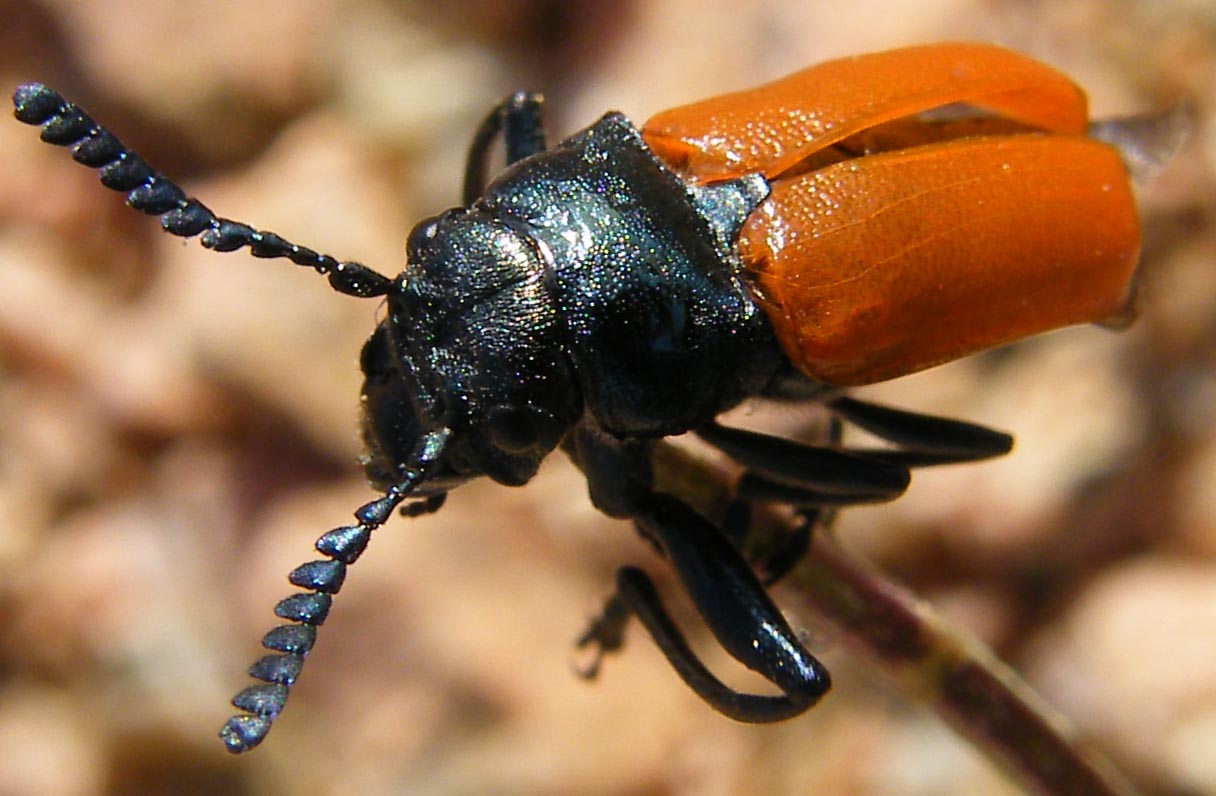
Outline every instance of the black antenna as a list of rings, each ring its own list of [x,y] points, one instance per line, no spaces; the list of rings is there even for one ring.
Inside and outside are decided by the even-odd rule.
[[[293,623],[277,626],[263,637],[262,646],[276,653],[262,657],[249,668],[249,675],[263,683],[247,687],[234,697],[232,704],[245,713],[232,716],[218,733],[229,751],[236,754],[248,751],[262,742],[285,705],[290,687],[298,678],[305,659],[315,643],[318,626],[326,620],[333,598],[344,582],[347,567],[363,553],[373,531],[389,519],[395,509],[423,482],[443,453],[452,431],[444,428],[422,437],[404,466],[402,480],[387,490],[383,496],[364,505],[354,512],[357,524],[333,529],[319,538],[314,547],[328,558],[302,564],[289,575],[290,583],[308,591],[289,596],[276,605],[274,614]],[[414,516],[435,511],[441,506],[446,493],[438,493],[402,509],[403,513]]]
[[[357,262],[342,261],[287,241],[279,235],[220,217],[157,171],[82,110],[45,85],[33,83],[20,86],[12,97],[17,120],[40,127],[43,142],[70,148],[76,162],[99,169],[102,185],[127,194],[128,205],[147,214],[159,216],[164,230],[183,239],[201,235],[202,246],[223,253],[247,247],[256,258],[284,258],[327,276],[334,291],[363,298],[387,295],[393,281]],[[416,516],[438,510],[447,493],[414,496],[414,492],[425,482],[443,455],[452,430],[442,428],[423,434],[408,457],[400,466],[400,480],[383,494],[355,511],[356,524],[332,529],[317,540],[315,548],[327,558],[302,564],[289,575],[289,582],[307,591],[284,598],[275,608],[276,615],[290,622],[272,629],[262,639],[263,646],[275,653],[262,657],[249,668],[249,675],[262,682],[238,692],[231,704],[245,712],[231,717],[219,733],[229,751],[237,754],[254,748],[265,738],[279,714],[329,612],[333,597],[342,587],[347,569],[365,550],[372,532],[386,522],[400,505],[402,515]],[[403,507],[402,503],[412,496],[420,499]]]
[[[30,83],[19,87],[13,97],[16,118],[24,123],[42,126],[41,139],[53,145],[71,147],[72,157],[81,164],[99,169],[101,184],[113,190],[127,193],[127,204],[147,214],[160,216],[162,227],[171,234],[185,238],[202,235],[201,242],[204,247],[223,253],[248,247],[256,258],[287,258],[298,265],[311,267],[328,278],[331,287],[339,293],[366,298],[386,295],[392,285],[390,279],[357,262],[342,261],[291,242],[272,232],[257,230],[248,225],[219,217],[199,201],[188,197],[180,187],[153,169],[137,154],[125,147],[118,138],[97,123],[84,111],[44,84]]]

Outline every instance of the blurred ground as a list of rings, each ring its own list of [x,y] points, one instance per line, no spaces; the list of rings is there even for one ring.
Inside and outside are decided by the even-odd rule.
[[[655,563],[627,527],[594,515],[577,474],[557,456],[527,489],[468,485],[435,518],[391,521],[353,571],[285,716],[257,754],[233,760],[215,737],[293,566],[310,557],[311,542],[369,496],[357,468],[357,350],[377,319],[375,304],[337,297],[311,271],[217,254],[166,236],[25,125],[0,121],[0,748],[0,795],[171,794],[860,794],[1017,793],[1017,789],[905,694],[897,694],[808,627],[835,676],[834,693],[811,714],[775,727],[736,726],[700,705],[638,633],[592,687],[571,675],[571,643],[604,594],[619,562]],[[1149,794],[1216,794],[1216,142],[1216,7],[1207,2],[931,0],[905,4],[658,0],[618,3],[306,0],[273,3],[0,0],[0,84],[38,79],[58,87],[218,212],[393,273],[411,222],[456,202],[466,138],[493,100],[520,86],[547,92],[551,133],[567,134],[614,107],[640,121],[661,108],[758,82],[830,57],[940,39],[994,40],[1057,65],[1086,85],[1099,115],[1154,109],[1188,97],[1199,111],[1197,135],[1170,172],[1142,194],[1146,233],[1142,319],[1126,334],[1074,329],[870,390],[884,401],[988,423],[1018,434],[1018,451],[1003,461],[918,474],[909,495],[890,506],[847,514],[840,535],[989,643]]]

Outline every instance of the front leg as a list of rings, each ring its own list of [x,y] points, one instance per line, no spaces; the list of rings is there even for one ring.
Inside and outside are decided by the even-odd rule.
[[[831,687],[827,671],[803,646],[744,559],[718,528],[680,501],[667,495],[655,494],[648,499],[636,522],[647,535],[658,540],[704,621],[723,648],[735,658],[773,683],[784,693],[780,697],[740,693],[720,682],[696,657],[668,615],[648,577],[640,570],[627,567],[619,570],[617,585],[621,600],[636,614],[684,681],[716,710],[740,722],[765,723],[792,718],[813,706]]]
[[[579,647],[595,646],[597,655],[584,674],[594,677],[602,655],[619,648],[629,615],[637,616],[685,683],[717,711],[742,722],[772,722],[795,716],[812,706],[831,687],[827,671],[805,649],[744,559],[723,531],[676,498],[653,491],[650,459],[651,443],[617,439],[584,423],[569,436],[565,447],[588,478],[594,502],[608,514],[633,518],[639,530],[671,563],[702,618],[724,649],[746,666],[761,674],[784,693],[779,697],[742,693],[723,684],[701,663],[665,609],[649,577],[637,568],[625,567],[618,571],[617,590],[601,615],[579,641]]]

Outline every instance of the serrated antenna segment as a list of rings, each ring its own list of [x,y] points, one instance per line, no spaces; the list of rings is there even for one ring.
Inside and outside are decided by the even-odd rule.
[[[386,491],[385,495],[365,504],[355,511],[356,524],[338,527],[322,535],[314,546],[325,558],[304,563],[290,573],[289,582],[305,591],[288,596],[276,605],[274,614],[290,623],[277,626],[264,635],[262,645],[272,653],[261,658],[250,667],[248,674],[260,682],[244,689],[233,698],[232,705],[245,712],[231,717],[218,733],[230,753],[241,753],[254,748],[264,740],[286,703],[290,688],[298,678],[305,659],[315,644],[318,628],[328,616],[333,598],[345,581],[347,567],[355,562],[365,550],[372,534],[426,479],[427,475],[438,462],[451,433],[447,428],[424,435],[415,448],[406,467],[402,481]],[[443,504],[442,493],[422,498],[407,508],[422,507],[405,513],[412,516],[437,510]]]
[[[180,187],[154,169],[110,132],[96,123],[88,114],[42,83],[20,85],[13,97],[16,118],[24,123],[42,126],[41,139],[47,143],[70,148],[73,158],[81,164],[98,169],[101,183],[112,190],[126,193],[128,205],[146,214],[160,217],[162,227],[171,234],[185,238],[200,236],[203,247],[222,252],[248,248],[255,257],[287,259],[298,265],[310,267],[327,278],[332,288],[339,293],[365,298],[387,295],[392,283],[390,279],[357,262],[342,261],[291,242],[272,232],[258,230],[246,224],[219,217],[198,200],[188,197]]]

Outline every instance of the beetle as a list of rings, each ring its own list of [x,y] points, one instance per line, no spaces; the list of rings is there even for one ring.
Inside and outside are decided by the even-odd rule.
[[[780,695],[745,693],[723,684],[695,657],[643,570],[622,566],[604,610],[578,642],[596,655],[585,674],[594,676],[602,656],[620,647],[629,618],[637,617],[685,682],[712,707],[737,721],[772,722],[801,714],[826,694],[831,681],[765,591],[807,551],[810,533],[838,507],[894,499],[907,488],[912,467],[985,459],[1009,451],[1013,438],[983,426],[862,402],[843,388],[886,380],[1046,330],[1077,323],[1117,323],[1130,315],[1139,250],[1139,222],[1120,148],[1092,136],[1084,92],[1056,70],[1008,50],[981,44],[938,44],[827,62],[754,89],[659,113],[640,128],[616,112],[551,147],[545,139],[541,95],[519,91],[498,104],[474,133],[459,206],[422,221],[408,234],[405,270],[392,278],[218,215],[156,171],[82,110],[43,84],[23,84],[14,95],[15,116],[92,168],[135,209],[159,217],[165,231],[222,252],[248,248],[255,257],[287,259],[325,275],[336,293],[385,302],[385,315],[361,350],[364,470],[379,494],[315,543],[323,558],[300,565],[288,578],[300,590],[275,606],[282,623],[262,639],[270,654],[257,661],[220,735],[230,752],[244,752],[263,741],[281,710],[351,565],[394,511],[413,517],[438,510],[451,489],[483,475],[509,487],[528,483],[547,454],[560,447],[585,474],[593,505],[611,517],[628,519],[669,561],[708,627],[728,653],[775,685]],[[743,467],[735,495],[743,518],[751,501],[788,503],[801,517],[800,530],[756,572],[737,547],[746,522],[719,527],[656,486],[652,453],[658,439],[691,431]],[[819,402],[836,418],[830,441],[814,446],[719,424],[715,418],[747,399]],[[862,427],[893,445],[879,450],[846,447],[839,441],[842,422]],[[492,151],[501,139],[508,166],[493,182],[487,178]]]

